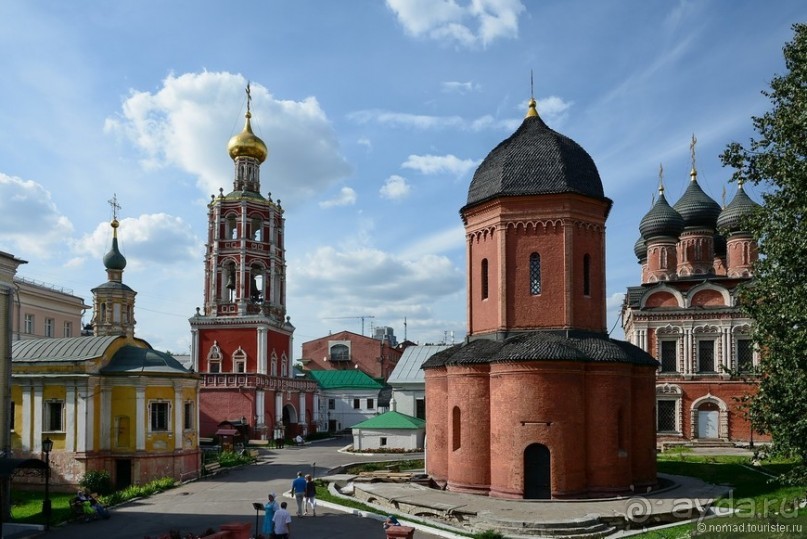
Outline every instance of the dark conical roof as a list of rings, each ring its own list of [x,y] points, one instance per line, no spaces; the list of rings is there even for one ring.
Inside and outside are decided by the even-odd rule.
[[[760,205],[752,200],[744,191],[742,184],[740,184],[736,193],[733,199],[720,214],[717,220],[717,227],[722,231],[726,233],[733,233],[743,231],[743,218],[753,213]]]
[[[534,101],[531,101],[531,109],[519,128],[509,137],[492,150],[477,169],[469,187],[466,207],[501,196],[537,195],[542,194],[575,193],[606,200],[599,174],[592,158],[581,146],[569,138],[550,129],[534,111]]]
[[[715,228],[717,219],[721,212],[721,208],[719,204],[706,194],[698,184],[695,171],[693,170],[690,183],[682,197],[674,204],[673,208],[680,214],[684,221],[686,228],[699,227]]]
[[[121,270],[125,269],[127,261],[119,250],[116,232],[118,225],[118,221],[114,219],[111,224],[113,231],[113,235],[112,246],[110,250],[103,258],[103,262],[107,270]]]
[[[640,236],[637,240],[634,245],[634,252],[637,258],[640,262],[647,259],[647,246],[645,240]]]
[[[663,188],[659,189],[659,197],[649,212],[644,216],[640,222],[639,230],[642,238],[646,241],[652,238],[664,236],[671,237],[678,237],[684,228],[684,221],[682,217],[676,210],[669,206],[664,195]]]

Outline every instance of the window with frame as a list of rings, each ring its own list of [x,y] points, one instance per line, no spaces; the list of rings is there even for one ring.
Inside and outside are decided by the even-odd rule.
[[[360,409],[360,399],[356,398],[358,399],[353,399],[353,408],[356,409]]]
[[[715,372],[715,340],[711,339],[703,339],[698,341],[697,345],[698,347],[698,372],[703,373],[711,373]]]
[[[338,362],[343,361],[350,361],[350,349],[347,345],[343,344],[334,344],[330,349],[330,361]]]
[[[541,259],[539,253],[531,253],[529,260],[529,276],[530,294],[534,296],[541,294]]]
[[[288,365],[288,361],[284,354],[281,358],[281,376],[286,378],[289,374]]]
[[[489,268],[488,261],[486,258],[481,260],[481,273],[480,277],[481,285],[481,299],[484,300],[488,299],[489,295]]]
[[[380,446],[383,447],[387,446],[387,437],[380,437]]]
[[[62,432],[64,428],[63,418],[64,414],[64,402],[59,400],[50,400],[45,402],[43,422],[43,430],[47,432]]]
[[[24,328],[23,330],[25,334],[34,334],[34,314],[24,314]]]
[[[13,431],[15,427],[15,402],[11,400],[10,405],[10,430]]]
[[[72,323],[68,321],[65,321],[63,327],[63,337],[72,337]]]
[[[221,363],[222,357],[220,348],[215,340],[210,349],[207,357],[208,361],[208,372],[213,373],[221,373]]]
[[[194,401],[185,401],[184,405],[183,416],[183,426],[184,430],[192,430],[194,425]]]
[[[335,410],[335,399],[328,399],[328,409],[331,410]]]
[[[590,281],[590,254],[585,254],[583,258],[583,292],[584,296],[591,296]]]
[[[246,354],[239,345],[239,348],[234,352],[232,357],[233,361],[233,372],[240,373],[246,372]]]
[[[664,340],[660,342],[661,368],[661,372],[666,373],[677,372],[677,340]]]
[[[676,409],[676,400],[657,400],[657,432],[677,432]]]
[[[150,402],[149,410],[150,414],[150,432],[164,432],[169,430],[170,422],[170,403],[163,401]]]
[[[461,413],[459,407],[455,406],[452,410],[452,450],[457,451],[461,446]]]
[[[272,357],[271,358],[271,368],[270,372],[271,376],[277,376],[277,356],[273,353]]]
[[[374,409],[374,399],[370,398],[368,398],[367,401],[367,409],[370,410]]]
[[[752,341],[749,339],[737,339],[736,345],[737,371],[744,373],[751,372],[753,369],[753,350]]]
[[[55,322],[53,318],[46,318],[45,321],[45,336],[48,337],[54,337],[54,330]]]

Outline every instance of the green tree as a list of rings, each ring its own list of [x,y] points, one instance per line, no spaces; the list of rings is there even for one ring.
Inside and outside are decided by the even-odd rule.
[[[773,440],[772,451],[776,454],[798,458],[798,464],[785,479],[791,482],[803,482],[807,477],[807,270],[807,79],[807,24],[794,24],[794,39],[783,46],[786,74],[773,76],[769,91],[762,91],[770,100],[772,108],[761,117],[751,117],[756,136],[745,146],[735,142],[728,145],[721,157],[723,164],[734,168],[733,179],[762,185],[765,189],[762,208],[748,218],[745,224],[758,240],[760,257],[755,266],[753,283],[743,289],[740,298],[741,304],[755,320],[754,339],[762,354],[760,389],[751,402],[750,416],[756,431],[769,433]]]

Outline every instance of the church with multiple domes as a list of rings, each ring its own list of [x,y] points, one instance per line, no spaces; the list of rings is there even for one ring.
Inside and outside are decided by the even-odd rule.
[[[426,395],[426,473],[449,490],[506,498],[529,499],[600,497],[646,491],[657,485],[654,406],[657,362],[649,352],[631,343],[610,338],[606,330],[605,249],[605,224],[613,202],[605,196],[597,167],[587,152],[571,139],[549,128],[541,119],[533,98],[521,126],[488,154],[474,174],[461,215],[466,230],[468,335],[464,342],[436,354],[424,363]]]
[[[656,429],[660,445],[687,444],[714,445],[744,443],[753,444],[754,434],[742,408],[744,401],[756,391],[754,371],[760,358],[751,341],[752,320],[738,306],[738,292],[753,281],[753,264],[758,257],[756,240],[743,226],[743,218],[760,206],[749,197],[740,183],[731,202],[723,208],[703,191],[698,182],[695,161],[695,137],[691,143],[692,165],[688,187],[680,199],[671,206],[666,199],[662,182],[657,200],[640,222],[640,237],[633,248],[641,267],[641,284],[628,289],[622,311],[625,336],[631,342],[657,358],[661,362],[656,385]],[[767,436],[757,435],[757,441],[768,440]]]

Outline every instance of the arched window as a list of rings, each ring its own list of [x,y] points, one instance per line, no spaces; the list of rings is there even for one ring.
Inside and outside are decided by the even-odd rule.
[[[350,350],[348,346],[344,344],[336,344],[330,347],[330,361],[334,362],[345,361],[350,361]]]
[[[590,254],[585,254],[583,258],[583,293],[586,297],[591,295],[590,284]]]
[[[233,361],[233,372],[240,373],[246,373],[246,361],[247,357],[245,351],[240,347],[234,352],[232,357]]]
[[[461,413],[459,407],[455,406],[452,411],[452,449],[456,451],[461,445]]]
[[[221,372],[221,364],[222,358],[221,351],[216,341],[215,340],[210,349],[207,357],[208,361],[208,372],[213,373],[217,373]]]
[[[486,259],[482,259],[481,266],[481,299],[488,299],[489,293],[489,279],[488,260]]]
[[[540,295],[541,291],[541,262],[540,255],[534,252],[530,256],[529,263],[530,295]]]
[[[288,363],[285,353],[281,358],[281,376],[285,378],[289,376]]]
[[[275,353],[273,351],[271,358],[271,368],[270,372],[271,376],[277,376],[277,357]]]

